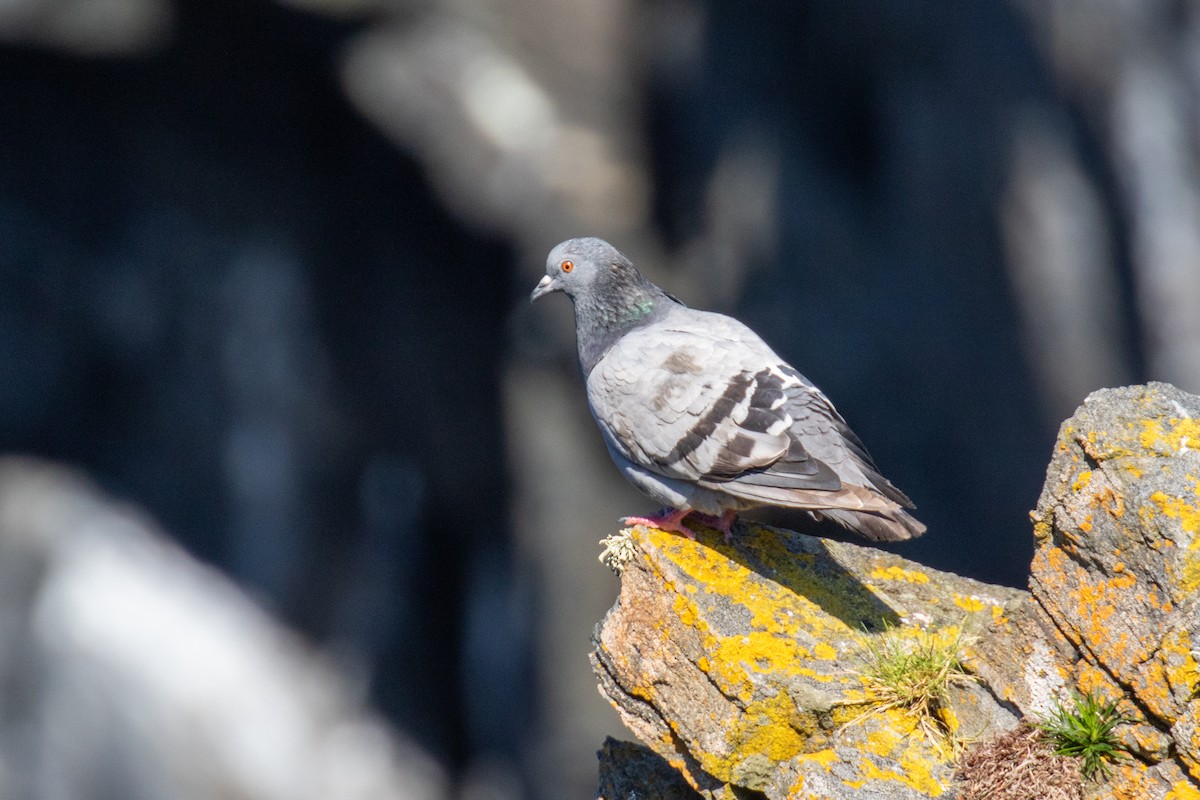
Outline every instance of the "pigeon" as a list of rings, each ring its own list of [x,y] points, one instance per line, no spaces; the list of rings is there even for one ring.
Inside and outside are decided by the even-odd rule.
[[[926,527],[904,511],[915,507],[907,496],[881,475],[869,453],[824,393],[775,353],[754,331],[727,315],[690,308],[645,278],[623,253],[599,238],[574,238],[556,245],[547,258],[546,273],[531,294],[531,302],[554,292],[564,292],[574,304],[578,356],[590,407],[613,462],[634,486],[666,507],[654,515],[624,517],[625,525],[641,524],[696,538],[685,519],[690,513],[730,541],[738,512],[763,505],[802,510],[875,540],[896,542],[921,535]]]

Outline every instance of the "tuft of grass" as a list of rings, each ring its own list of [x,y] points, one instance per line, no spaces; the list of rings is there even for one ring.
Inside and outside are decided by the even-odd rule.
[[[889,629],[878,635],[868,636],[863,656],[865,664],[861,674],[876,704],[870,713],[882,713],[894,708],[903,710],[913,718],[926,738],[936,745],[948,740],[952,746],[958,745],[947,723],[947,706],[950,687],[974,680],[966,671],[963,664],[967,642],[960,628],[939,631],[918,631],[916,635],[902,635],[898,629]]]
[[[1037,725],[1054,747],[1057,755],[1081,758],[1082,774],[1085,779],[1106,780],[1112,772],[1108,762],[1118,760],[1125,750],[1114,730],[1120,725],[1135,722],[1135,719],[1119,712],[1116,701],[1102,702],[1090,693],[1072,692],[1070,707],[1058,700],[1047,719]]]

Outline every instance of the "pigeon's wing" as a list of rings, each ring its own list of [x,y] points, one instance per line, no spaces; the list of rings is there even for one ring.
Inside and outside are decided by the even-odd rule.
[[[630,332],[616,342],[588,375],[587,385],[590,407],[611,446],[638,466],[668,478],[707,485],[721,484],[718,490],[737,495],[732,484],[743,481],[770,490],[768,494],[798,490],[836,491],[843,485],[840,476],[829,464],[811,454],[793,431],[793,395],[805,382],[744,325],[722,315],[686,309],[662,321]],[[780,499],[748,497],[759,501],[779,503]]]
[[[794,377],[794,382],[789,389],[789,411],[794,421],[792,429],[793,435],[802,439],[812,456],[830,464],[847,482],[868,485],[898,505],[908,508],[914,507],[912,501],[880,473],[871,456],[861,441],[823,392],[792,368],[785,365],[783,369]]]

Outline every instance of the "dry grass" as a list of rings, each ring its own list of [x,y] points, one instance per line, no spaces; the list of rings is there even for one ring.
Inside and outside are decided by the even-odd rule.
[[[957,776],[960,783],[959,800],[1081,800],[1083,793],[1082,761],[1078,758],[1055,755],[1053,746],[1039,729],[1023,724],[1017,728],[995,739],[968,749],[960,759]]]

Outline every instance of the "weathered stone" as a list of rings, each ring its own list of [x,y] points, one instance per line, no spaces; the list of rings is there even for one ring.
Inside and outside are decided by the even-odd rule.
[[[915,721],[899,709],[879,710],[861,673],[868,639],[891,627],[902,636],[933,629],[971,633],[1020,606],[1025,594],[925,568],[886,552],[759,526],[749,526],[728,546],[715,535],[697,541],[641,527],[631,533],[639,555],[625,565],[620,596],[598,632],[594,662],[601,687],[630,729],[708,798],[732,797],[735,790],[755,790],[770,798],[850,796],[900,798],[938,797],[946,792],[952,774],[946,746],[921,734]],[[1006,730],[1017,719],[981,686],[953,691],[946,717],[952,730],[964,734]]]
[[[1044,489],[1033,517],[1038,544],[1033,561],[1030,585],[1036,612],[1075,647],[1074,659],[1058,661],[1065,681],[1104,698],[1122,699],[1123,710],[1145,721],[1127,733],[1131,747],[1144,759],[1163,762],[1173,750],[1194,787],[1200,780],[1200,754],[1197,650],[1200,638],[1200,399],[1164,383],[1094,392],[1060,430]],[[1118,775],[1113,784],[1134,786],[1138,769],[1131,766]],[[1142,786],[1134,797],[1166,796]],[[1164,765],[1155,774],[1171,771]]]

